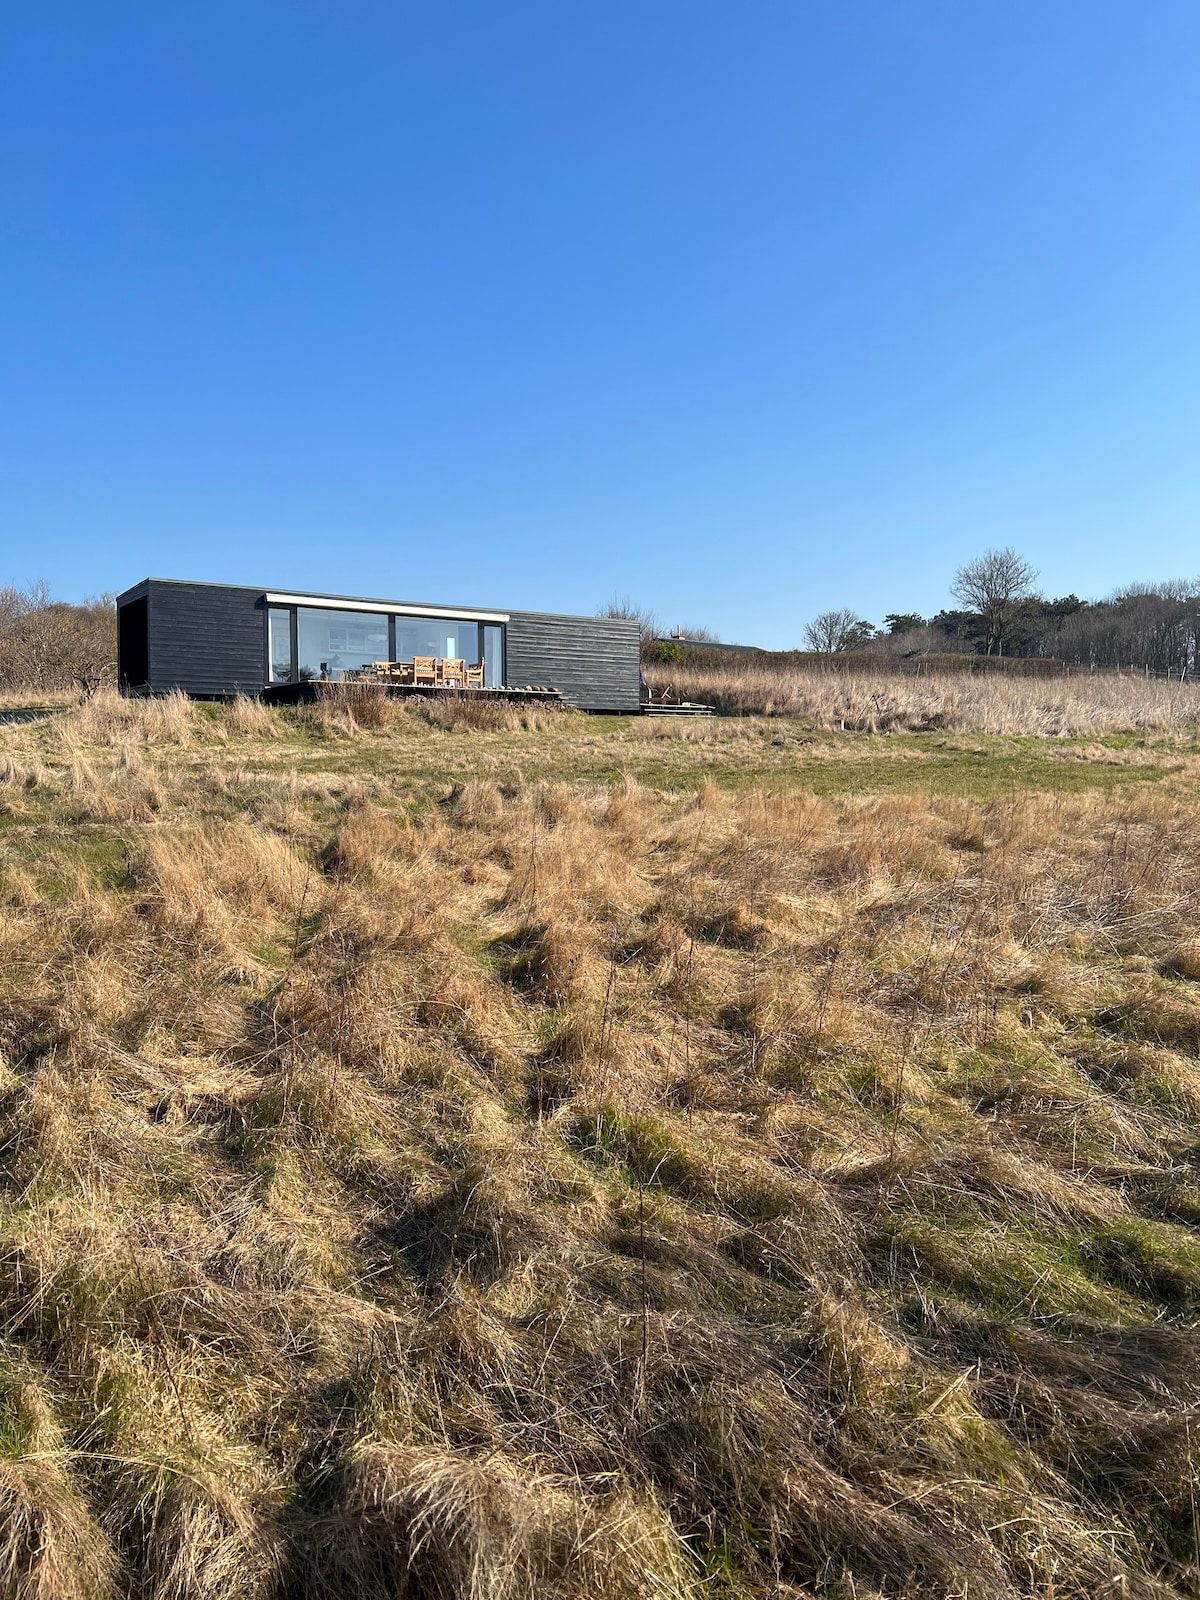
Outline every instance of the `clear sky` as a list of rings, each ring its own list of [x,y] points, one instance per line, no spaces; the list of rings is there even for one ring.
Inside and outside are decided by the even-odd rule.
[[[616,593],[733,639],[789,646],[817,610],[938,610],[955,566],[989,545],[1013,543],[1039,567],[1046,591],[1101,594],[1121,582],[1200,572],[1200,7],[1195,0],[526,0],[315,3],[7,0],[0,21],[0,582],[46,577],[62,597],[122,588],[147,574],[589,613]]]

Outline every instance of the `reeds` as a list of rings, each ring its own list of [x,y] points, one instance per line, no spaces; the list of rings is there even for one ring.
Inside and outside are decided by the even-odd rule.
[[[605,789],[476,781],[421,809],[376,775],[369,799],[346,782],[291,787],[288,813],[230,815],[229,790],[196,774],[228,751],[195,708],[164,710],[189,766],[156,762],[135,718],[89,725],[86,748],[54,731],[0,759],[0,1251],[0,1590],[16,1597],[471,1597],[846,1597],[1182,1596],[1195,1591],[1200,1182],[1198,1171],[1200,810],[1188,795],[1020,795],[995,803],[904,795],[822,800],[801,792],[654,794],[627,780]],[[225,740],[272,738],[243,707]]]
[[[882,732],[943,730],[986,734],[1080,736],[1151,730],[1195,729],[1200,723],[1200,685],[1105,673],[1039,678],[1003,674],[931,673],[925,676],[901,676],[884,664],[876,674],[864,669],[766,668],[737,662],[706,667],[647,665],[646,677],[656,692],[670,686],[675,698],[711,704],[723,715],[793,716],[818,729]]]

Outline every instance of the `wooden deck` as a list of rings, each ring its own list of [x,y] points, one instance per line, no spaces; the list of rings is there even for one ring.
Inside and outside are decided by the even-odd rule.
[[[475,702],[523,702],[564,703],[561,691],[550,687],[463,688],[451,685],[407,684],[385,680],[352,680],[345,684],[318,680],[297,683],[279,683],[266,685],[260,698],[271,704],[296,704],[313,702],[323,693],[334,693],[343,688],[357,694],[368,692],[396,698],[453,699]]]

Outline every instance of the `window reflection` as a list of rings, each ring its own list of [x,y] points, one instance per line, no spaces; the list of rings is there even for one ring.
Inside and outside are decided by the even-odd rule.
[[[483,625],[480,630],[484,644],[484,683],[487,688],[503,688],[504,678],[503,645],[503,628],[499,625]]]
[[[269,682],[289,682],[293,674],[291,643],[291,614],[289,609],[271,608],[268,615],[269,631]]]
[[[412,661],[415,656],[430,656],[441,659],[460,659],[475,665],[479,660],[479,624],[453,619],[396,616],[396,660],[401,662]]]
[[[297,639],[298,675],[302,681],[339,681],[348,671],[388,659],[388,624],[386,615],[301,607],[297,611]]]

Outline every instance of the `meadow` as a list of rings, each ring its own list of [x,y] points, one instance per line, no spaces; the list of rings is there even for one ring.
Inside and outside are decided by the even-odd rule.
[[[1200,739],[1190,686],[1010,684],[945,682],[884,721],[821,704],[689,724],[476,706],[400,708],[363,694],[292,711],[94,698],[0,707],[0,1592],[17,1600],[317,1600],[717,1597],[853,1600],[1163,1600],[1200,1593],[1200,1138]]]

